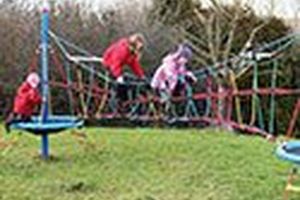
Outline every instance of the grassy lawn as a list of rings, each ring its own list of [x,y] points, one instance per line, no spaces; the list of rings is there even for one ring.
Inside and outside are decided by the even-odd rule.
[[[18,200],[59,199],[81,200],[85,199],[122,200],[276,200],[282,199],[282,195],[290,165],[277,159],[274,153],[275,145],[268,143],[260,137],[241,136],[216,130],[174,130],[148,129],[93,128],[84,130],[88,136],[84,139],[69,132],[51,137],[51,149],[54,159],[46,162],[36,157],[40,143],[40,139],[29,134],[21,134],[13,133],[8,136],[3,134],[4,130],[0,127],[1,132],[0,149],[0,199]],[[299,199],[299,195],[291,195],[292,199]]]

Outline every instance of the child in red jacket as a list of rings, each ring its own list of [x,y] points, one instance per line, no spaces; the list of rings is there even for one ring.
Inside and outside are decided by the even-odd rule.
[[[37,88],[40,82],[40,79],[37,73],[32,73],[27,76],[26,81],[22,83],[20,87],[18,88],[17,93],[14,100],[13,111],[8,117],[6,120],[5,125],[7,132],[11,132],[9,127],[14,123],[21,122],[26,122],[31,121],[31,117],[34,111],[35,107],[41,104],[42,100]]]
[[[122,114],[124,111],[124,107],[122,104],[128,100],[127,91],[128,89],[125,83],[123,75],[123,67],[126,65],[130,67],[133,72],[137,77],[141,79],[145,79],[145,75],[140,63],[141,52],[143,47],[144,41],[144,37],[140,34],[134,34],[128,37],[119,39],[119,40],[111,44],[103,54],[103,63],[104,67],[108,69],[113,77],[117,81],[116,90],[116,98],[118,102],[118,111]]]
[[[134,34],[126,38],[122,38],[117,41],[116,42],[111,44],[104,53],[103,56],[103,65],[110,71],[112,75],[117,81],[117,82],[122,83],[124,82],[123,77],[123,69],[124,65],[128,65],[132,70],[136,76],[140,78],[144,78],[144,72],[141,66],[139,61],[144,42],[143,36],[140,34]]]

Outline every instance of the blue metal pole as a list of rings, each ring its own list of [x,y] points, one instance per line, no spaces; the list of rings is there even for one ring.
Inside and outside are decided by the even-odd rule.
[[[49,13],[50,7],[47,1],[48,0],[44,0],[44,4],[42,9],[41,22],[41,30],[40,34],[41,44],[41,62],[42,68],[41,72],[42,86],[42,100],[43,98],[42,105],[41,114],[42,118],[42,122],[45,122],[47,119],[49,114],[49,110],[48,105],[49,107],[48,96],[49,89],[48,80],[48,40],[49,20]]]
[[[42,87],[42,96],[41,119],[41,123],[45,123],[47,120],[49,113],[49,104],[48,95],[49,91],[48,74],[48,42],[49,20],[49,16],[50,8],[49,4],[47,0],[44,0],[43,3],[41,18],[41,30],[40,34],[41,50],[41,61],[42,67],[41,71]],[[49,146],[48,133],[47,135],[46,133],[42,135],[42,139],[41,150],[42,158],[47,159],[48,159],[49,153]]]
[[[44,159],[48,159],[49,157],[49,141],[48,134],[43,134],[42,137],[41,152],[42,158]]]

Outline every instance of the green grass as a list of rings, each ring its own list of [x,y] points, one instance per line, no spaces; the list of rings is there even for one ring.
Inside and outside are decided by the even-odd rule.
[[[20,134],[14,133],[9,136],[2,135],[2,140],[0,144],[0,199],[17,200],[60,199],[81,200],[85,199],[122,200],[276,200],[282,199],[283,190],[290,165],[277,159],[273,152],[275,146],[258,137],[241,136],[214,130],[170,130],[148,129],[119,129],[94,128],[85,130],[88,136],[83,140],[67,132],[62,134],[51,137],[51,149],[54,159],[46,162],[37,158],[40,139],[29,134]],[[300,196],[290,195],[295,199]]]

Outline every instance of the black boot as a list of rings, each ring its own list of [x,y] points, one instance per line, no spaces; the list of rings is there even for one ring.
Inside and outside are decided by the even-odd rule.
[[[5,130],[8,135],[11,131],[10,126],[11,124],[7,122],[5,122],[4,125]]]
[[[116,94],[117,102],[117,109],[118,113],[122,116],[120,117],[124,117],[126,113],[126,109],[125,104],[127,100],[128,102],[128,93],[127,95],[128,90],[126,85],[124,84],[118,84],[117,89],[117,96]]]
[[[10,113],[6,119],[4,125],[5,130],[7,134],[9,134],[11,130],[10,127],[13,121],[14,121],[15,115],[14,113]]]

